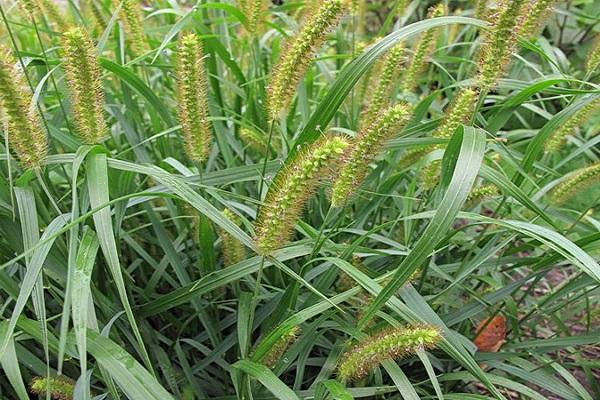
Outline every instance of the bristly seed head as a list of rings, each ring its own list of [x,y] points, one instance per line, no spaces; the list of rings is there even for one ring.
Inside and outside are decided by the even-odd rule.
[[[189,158],[197,162],[205,161],[208,156],[212,134],[209,119],[206,78],[201,42],[196,34],[190,33],[182,36],[179,41],[176,69],[177,81],[177,95],[179,111],[179,118],[182,128],[184,138],[185,150]]]
[[[262,254],[268,254],[279,248],[288,241],[293,231],[294,225],[307,200],[319,181],[336,160],[340,159],[348,145],[347,141],[339,137],[325,137],[302,151],[286,166],[284,171],[279,173],[270,188],[263,206],[260,211],[256,224],[256,244]]]
[[[386,330],[362,340],[351,349],[345,353],[340,362],[337,370],[339,378],[343,381],[352,381],[365,377],[374,369],[384,361],[402,358],[414,354],[419,348],[427,349],[435,347],[441,339],[440,331],[436,327],[430,326],[416,326],[414,327],[402,327]]]
[[[227,267],[236,264],[242,261],[246,258],[245,249],[242,243],[228,232],[221,228],[218,231],[221,239],[223,258],[224,262],[223,266]],[[240,226],[241,222],[238,216],[228,209],[224,209],[221,214],[234,223],[235,225]]]
[[[590,52],[586,63],[586,67],[588,72],[592,72],[596,70],[600,65],[600,32],[596,36],[593,46]]]
[[[39,395],[45,395],[48,390],[52,399],[57,400],[72,400],[74,393],[74,383],[70,378],[62,377],[53,377],[49,378],[43,377],[34,377],[30,384],[30,389],[32,393]]]
[[[600,163],[596,163],[586,167],[582,168],[565,177],[550,193],[550,198],[551,202],[558,205],[562,204],[569,199],[584,190],[588,188],[600,180]]]
[[[476,79],[478,85],[482,91],[486,91],[494,86],[503,73],[510,59],[511,54],[517,42],[516,28],[525,0],[507,0],[506,4],[497,17],[490,31],[486,33],[486,40],[480,51],[478,66],[478,75]]]
[[[297,339],[300,333],[300,329],[297,325],[291,329],[291,330],[280,337],[277,341],[270,349],[261,359],[262,364],[270,368],[274,368],[288,349]]]
[[[364,128],[357,136],[354,140],[351,148],[344,160],[342,168],[335,180],[332,192],[332,206],[337,207],[342,206],[352,195],[354,190],[363,180],[368,170],[369,165],[379,153],[386,140],[396,133],[408,122],[412,111],[410,106],[403,103],[390,108],[379,114],[373,121],[370,126]]]
[[[529,38],[536,36],[543,27],[548,17],[551,13],[551,9],[556,0],[534,0],[536,1],[531,1],[525,6],[521,17],[518,36]]]
[[[66,80],[71,100],[78,132],[86,144],[96,144],[101,142],[107,131],[104,115],[104,96],[101,85],[101,74],[98,59],[92,41],[83,27],[77,27],[69,30],[63,34],[62,39],[64,54],[63,64],[66,74]]]
[[[126,36],[130,42],[133,53],[137,56],[141,55],[148,50],[148,45],[146,41],[143,29],[142,22],[143,19],[139,0],[112,0],[116,7],[121,4],[120,16],[126,33]]]
[[[273,67],[272,78],[268,90],[268,105],[269,119],[274,120],[278,119],[287,108],[293,97],[299,82],[305,73],[313,59],[313,54],[324,42],[330,30],[336,26],[344,11],[346,4],[344,0],[323,0],[319,8],[309,17],[296,36],[289,41],[277,64]]]
[[[567,136],[574,133],[576,129],[583,125],[600,107],[600,98],[592,100],[592,101],[577,111],[560,126],[545,143],[545,148],[546,152],[555,152],[559,150],[564,146]]]
[[[4,110],[7,120],[9,145],[17,156],[23,167],[27,168],[36,169],[41,167],[47,154],[47,141],[36,106],[31,104],[32,95],[27,85],[24,73],[18,65],[10,49],[0,44],[0,107]]]
[[[432,28],[423,33],[418,41],[406,72],[402,80],[402,87],[404,91],[411,91],[417,86],[418,78],[427,65],[427,60],[432,54],[435,47],[439,28]],[[444,5],[441,3],[429,8],[427,19],[440,17],[445,14],[445,10]]]

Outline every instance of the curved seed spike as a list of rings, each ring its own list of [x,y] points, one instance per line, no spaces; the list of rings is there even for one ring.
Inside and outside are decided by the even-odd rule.
[[[45,395],[48,390],[52,399],[59,400],[72,400],[74,393],[74,382],[68,378],[62,377],[53,377],[49,378],[43,377],[34,377],[30,384],[30,389],[34,394],[41,395]]]
[[[224,266],[227,267],[242,261],[246,258],[245,248],[241,242],[235,238],[229,233],[223,229],[219,228],[218,232],[221,239],[224,262]],[[221,213],[239,227],[241,225],[239,217],[228,209],[224,209]]]
[[[31,102],[32,95],[27,85],[23,71],[17,66],[17,62],[10,49],[0,44],[0,106],[6,114],[8,130],[9,145],[17,156],[23,167],[34,169],[41,167],[47,153],[47,141],[37,109]]]
[[[182,128],[184,138],[185,150],[189,158],[197,162],[205,161],[208,156],[212,134],[209,119],[205,70],[201,43],[197,35],[193,33],[182,35],[179,41],[176,69],[177,81],[177,95],[179,111],[179,118]]]
[[[591,51],[588,57],[586,65],[588,72],[591,72],[597,69],[600,65],[600,33],[596,35],[595,42]]]
[[[331,201],[333,207],[338,207],[343,205],[352,195],[354,190],[363,180],[367,172],[369,165],[379,153],[386,140],[399,131],[408,121],[412,110],[407,104],[399,104],[381,113],[374,121],[371,126],[364,129],[355,139],[352,147],[345,159],[344,164],[339,174],[334,183]]]
[[[446,113],[441,124],[436,129],[433,134],[434,137],[443,138],[451,138],[458,126],[470,120],[474,111],[477,99],[478,93],[477,91],[470,88],[464,88],[459,91],[452,104]]]
[[[498,187],[492,184],[484,185],[472,189],[467,198],[466,203],[468,207],[472,206],[476,203],[482,200],[498,195],[499,191]]]
[[[430,326],[417,326],[413,327],[404,327],[389,329],[372,336],[363,339],[350,350],[346,352],[338,366],[338,377],[343,381],[352,381],[367,376],[370,372],[384,361],[389,360],[403,358],[415,353],[416,350],[422,348],[433,348],[441,339],[440,331],[436,327]]]
[[[288,349],[297,339],[300,333],[300,329],[297,325],[288,332],[280,337],[278,341],[272,346],[268,353],[265,354],[261,360],[261,363],[270,368],[274,368]]]
[[[402,87],[404,91],[412,91],[416,86],[418,77],[422,72],[427,64],[427,60],[432,54],[436,44],[436,38],[440,28],[432,28],[423,33],[419,39],[402,82]],[[434,18],[443,16],[445,12],[444,4],[440,3],[440,4],[433,6],[429,9],[427,18]]]
[[[508,0],[506,4],[496,19],[494,24],[490,31],[486,33],[486,40],[480,51],[478,66],[478,75],[476,79],[478,85],[482,91],[487,91],[496,84],[497,80],[500,78],[509,62],[511,53],[517,41],[515,30],[525,0]]]
[[[257,220],[255,229],[256,233],[256,243],[262,254],[268,254],[279,248],[288,241],[293,231],[295,222],[309,197],[327,170],[343,153],[348,146],[347,140],[337,137],[322,139],[310,146],[295,158],[285,169],[284,173],[279,173],[277,178],[270,188]]]
[[[574,133],[576,129],[586,123],[596,110],[600,109],[600,99],[595,99],[580,109],[558,128],[546,142],[545,147],[546,152],[555,152],[560,150],[564,146],[567,136]]]
[[[569,176],[555,187],[550,194],[550,199],[552,203],[560,205],[578,193],[579,193],[588,188],[600,180],[600,163],[596,163],[586,167],[582,168],[569,175]]]
[[[138,0],[121,0],[114,0],[116,5],[121,4],[120,16],[127,36],[130,42],[133,51],[135,55],[140,55],[144,53],[148,50],[148,47],[143,30],[142,23],[142,16],[140,4]]]
[[[369,125],[380,110],[388,106],[390,99],[390,94],[393,81],[398,72],[399,68],[402,64],[402,58],[405,53],[404,44],[400,43],[393,48],[384,60],[383,67],[378,81],[363,117],[361,123],[365,125]]]
[[[301,28],[299,33],[288,43],[277,64],[273,69],[271,82],[268,89],[268,109],[270,120],[277,120],[287,108],[293,97],[299,82],[305,73],[313,59],[313,54],[322,44],[325,40],[329,31],[336,26],[343,13],[345,4],[343,0],[324,0],[316,11],[308,18],[306,23]]]
[[[77,27],[69,30],[63,34],[62,39],[64,54],[63,64],[66,74],[66,80],[71,100],[78,133],[87,144],[96,144],[101,142],[107,131],[104,115],[104,96],[101,85],[101,74],[98,59],[92,41],[83,27]]]
[[[45,16],[47,16],[48,20],[56,26],[61,33],[69,29],[70,25],[62,14],[62,13],[53,0],[38,0],[39,5]]]
[[[524,9],[521,19],[518,36],[529,38],[536,36],[540,31],[542,29],[551,13],[551,9],[556,0],[536,0],[530,2]]]
[[[248,17],[248,28],[249,32],[257,36],[263,32],[264,26],[264,20],[267,15],[268,11],[268,4],[267,0],[248,0],[246,13]]]

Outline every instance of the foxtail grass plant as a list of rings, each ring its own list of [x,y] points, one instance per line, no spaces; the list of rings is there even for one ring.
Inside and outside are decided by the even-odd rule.
[[[74,395],[74,382],[68,378],[62,377],[52,377],[48,378],[44,377],[35,377],[30,384],[30,388],[31,392],[37,395],[45,397],[47,392],[53,400],[72,400]]]
[[[289,348],[297,339],[300,333],[300,329],[297,325],[280,337],[277,341],[261,359],[262,364],[270,368],[274,368],[281,359],[285,353]]]
[[[361,125],[368,126],[380,110],[388,107],[391,98],[392,90],[402,64],[402,58],[405,53],[405,49],[403,43],[399,43],[391,49],[385,59],[376,85],[370,98],[366,109],[361,118]]]
[[[419,39],[415,47],[407,68],[402,78],[402,86],[404,91],[411,91],[417,86],[419,77],[425,69],[429,58],[432,54],[435,48],[436,42],[439,32],[439,28],[432,28],[423,33]],[[445,14],[445,6],[441,3],[430,8],[427,15],[427,19],[440,17]]]
[[[65,69],[67,86],[68,87],[76,123],[77,131],[85,143],[90,144],[100,143],[107,132],[106,123],[104,117],[104,96],[101,84],[101,74],[99,64],[93,44],[88,34],[83,27],[76,27],[69,30],[62,35],[62,42],[64,55],[63,60],[63,68]]]
[[[295,223],[307,200],[318,183],[328,172],[335,162],[340,160],[348,145],[347,141],[339,137],[325,137],[303,150],[289,165],[284,166],[285,170],[279,173],[277,178],[270,187],[256,223],[256,236],[255,240],[258,248],[262,254],[268,254],[279,248],[290,239]]]
[[[347,6],[345,0],[323,0],[318,8],[311,14],[295,36],[290,39],[282,53],[277,64],[273,67],[272,76],[268,89],[268,110],[270,120],[276,120],[281,117],[291,102],[299,82],[314,59],[314,52],[320,48],[330,31],[335,27],[342,16]]]
[[[496,85],[497,82],[504,72],[510,60],[512,52],[515,48],[517,41],[517,26],[525,0],[507,0],[499,11],[497,16],[493,20],[493,25],[485,35],[485,41],[480,51],[479,60],[477,64],[478,72],[476,79],[477,84],[482,92],[486,92]]]
[[[353,381],[365,377],[384,361],[400,359],[412,355],[419,349],[433,349],[441,339],[440,331],[434,326],[422,326],[391,328],[361,340],[343,355],[337,369],[338,378],[344,382]]]
[[[0,45],[0,92],[0,104],[8,121],[7,126],[8,143],[24,168],[37,169],[41,167],[46,157],[47,151],[47,140],[36,105],[32,103],[32,94],[29,89],[25,76],[9,48]]]
[[[550,199],[552,203],[559,205],[563,204],[568,200],[579,193],[589,188],[594,184],[600,181],[600,163],[596,163],[577,170],[570,174],[557,185],[553,189],[550,193]]]
[[[597,70],[600,65],[600,33],[597,33],[594,42],[588,56],[586,64],[587,70],[590,73]]]
[[[225,230],[219,228],[219,238],[220,236],[223,255],[223,261],[225,267],[236,264],[244,260],[246,256],[245,253],[245,249],[242,243]],[[241,222],[239,217],[229,209],[225,209],[221,214],[238,226],[240,226]]]
[[[382,112],[374,119],[372,124],[364,128],[353,141],[353,143],[348,153],[344,158],[344,163],[339,173],[334,182],[332,190],[331,201],[333,207],[339,207],[345,204],[348,199],[354,195],[355,190],[363,180],[367,173],[369,165],[380,152],[387,139],[398,133],[399,130],[408,122],[412,111],[409,105],[403,103],[392,107]]]
[[[206,75],[202,45],[198,36],[193,33],[186,33],[179,39],[176,69],[177,83],[177,95],[179,111],[179,119],[182,126],[184,141],[184,147],[187,155],[192,161],[203,162],[208,156],[212,136],[211,125],[209,119],[207,92]]]
[[[140,56],[148,50],[148,46],[143,28],[141,4],[140,4],[139,0],[113,0],[115,7],[121,3],[120,18],[124,28],[126,39],[130,45],[134,55],[136,56]]]
[[[546,152],[556,152],[562,149],[564,146],[567,136],[572,134],[592,117],[600,108],[600,98],[591,101],[591,102],[584,106],[576,112],[569,118],[555,131],[552,134],[545,143],[545,148]]]
[[[545,24],[547,19],[551,13],[551,9],[556,0],[538,0],[532,1],[525,5],[522,14],[519,29],[519,36],[526,38],[530,38],[535,37]]]

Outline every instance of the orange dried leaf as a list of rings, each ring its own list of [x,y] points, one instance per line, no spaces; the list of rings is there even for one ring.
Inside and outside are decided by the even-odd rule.
[[[503,315],[498,315],[490,319],[483,319],[478,325],[475,331],[477,336],[475,338],[474,342],[479,351],[490,352],[497,352],[504,342],[506,335],[506,321]]]

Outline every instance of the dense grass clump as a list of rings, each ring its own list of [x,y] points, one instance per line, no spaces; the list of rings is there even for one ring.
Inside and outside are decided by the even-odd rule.
[[[328,399],[600,399],[600,272],[599,257],[600,145],[600,1],[511,0],[388,1],[337,0],[273,1],[261,0],[194,1],[151,0],[3,0],[0,9],[0,398],[9,400]]]

